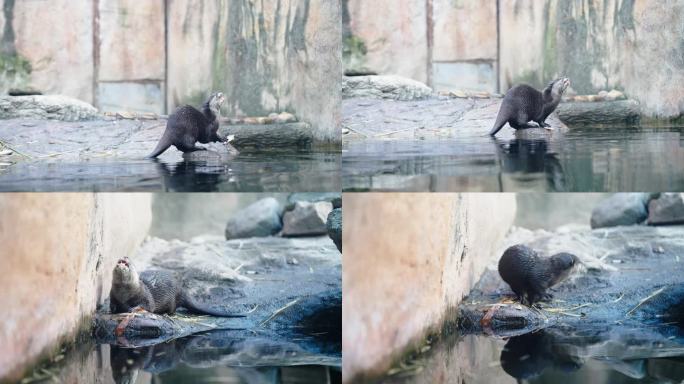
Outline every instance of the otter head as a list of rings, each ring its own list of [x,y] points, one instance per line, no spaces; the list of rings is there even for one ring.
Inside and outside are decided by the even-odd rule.
[[[218,93],[213,93],[210,97],[207,103],[212,112],[217,115],[219,114],[221,106],[225,101],[225,97],[223,93],[221,92],[216,92]]]
[[[139,279],[138,274],[134,267],[130,262],[127,256],[123,258],[118,260],[113,272],[113,283],[125,285],[129,285],[136,286],[139,284]]]
[[[580,262],[579,258],[573,254],[567,253],[559,253],[550,257],[551,270],[552,280],[550,286],[555,285],[565,279],[573,270]]]
[[[570,84],[570,80],[564,77],[563,78],[559,78],[552,81],[547,87],[550,91],[552,95],[558,97],[562,96],[567,89]]]

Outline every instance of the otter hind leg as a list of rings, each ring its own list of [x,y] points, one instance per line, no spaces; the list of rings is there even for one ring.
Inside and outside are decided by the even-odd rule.
[[[176,145],[177,149],[185,153],[206,150],[206,148],[196,146],[195,140],[193,137],[186,135],[183,139],[181,143],[178,144],[180,145]]]

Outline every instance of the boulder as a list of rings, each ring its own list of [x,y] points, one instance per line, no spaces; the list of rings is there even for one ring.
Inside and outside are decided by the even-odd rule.
[[[49,119],[67,121],[89,120],[98,117],[98,112],[96,108],[85,102],[69,97],[61,95],[33,95],[29,96],[0,96],[0,119],[22,118],[41,119]]]
[[[288,203],[285,209],[287,211],[294,209],[295,203],[299,201],[311,202],[312,203],[316,202],[325,201],[331,202],[334,208],[341,208],[341,192],[300,192],[298,193],[293,193],[288,196]]]
[[[596,228],[609,227],[625,225],[634,225],[642,223],[648,217],[647,204],[651,194],[645,193],[616,193],[607,199],[602,201],[593,209],[591,217],[591,227]]]
[[[334,208],[328,216],[326,226],[328,235],[333,241],[337,247],[340,252],[342,252],[342,208]]]
[[[640,108],[639,103],[634,100],[627,100],[584,102],[579,101],[559,103],[556,111],[559,118],[562,122],[570,126],[577,125],[614,125],[635,124],[639,122],[640,116]],[[575,97],[576,101],[579,98]],[[591,101],[590,99],[585,101]]]
[[[284,209],[275,198],[269,197],[257,201],[236,213],[228,220],[225,231],[225,236],[227,240],[240,238],[261,237],[271,236],[279,232],[282,227],[281,216]]]
[[[423,83],[410,79],[399,76],[357,76],[345,77],[343,83],[342,94],[343,98],[374,98],[400,100],[413,100],[427,98],[432,94],[432,89]]]
[[[648,217],[647,224],[652,225],[684,224],[684,196],[680,193],[662,193],[659,198],[651,200],[648,205]]]
[[[326,222],[329,215],[333,208],[332,203],[326,201],[322,201],[313,203],[302,201],[296,202],[293,210],[285,212],[283,216],[283,228],[282,235],[287,237],[302,236],[310,236],[323,235],[327,233]]]

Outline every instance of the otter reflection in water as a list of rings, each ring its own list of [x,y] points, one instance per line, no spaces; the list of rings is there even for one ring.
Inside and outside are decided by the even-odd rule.
[[[500,165],[502,174],[508,174],[521,173],[525,174],[544,173],[546,176],[547,188],[552,191],[566,191],[566,185],[562,166],[555,152],[551,150],[549,140],[541,139],[515,139],[509,140],[491,139],[495,145],[497,158]]]
[[[531,379],[539,376],[548,368],[553,368],[567,373],[576,371],[582,366],[582,362],[570,356],[561,354],[553,348],[554,342],[553,336],[543,331],[532,333],[510,338],[503,349],[500,358],[501,365],[504,371],[519,381]]]

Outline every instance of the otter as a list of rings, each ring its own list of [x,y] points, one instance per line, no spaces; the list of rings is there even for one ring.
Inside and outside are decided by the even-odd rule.
[[[225,142],[228,140],[219,136],[217,131],[219,127],[218,119],[220,115],[220,108],[225,100],[223,93],[219,92],[211,95],[204,104],[201,112],[195,108],[189,105],[179,107],[174,113],[169,116],[165,131],[153,152],[147,158],[155,158],[162,153],[172,145],[184,153],[197,151],[206,149],[195,145],[196,142],[204,143],[215,142]]]
[[[560,78],[552,81],[541,92],[528,85],[518,85],[513,87],[506,93],[499,110],[496,121],[489,134],[493,137],[507,122],[514,129],[522,129],[536,127],[528,122],[533,121],[537,123],[539,127],[551,127],[545,121],[548,116],[555,110],[559,103],[563,94],[571,82],[566,78]]]
[[[194,301],[190,295],[183,290],[180,278],[172,272],[157,270],[145,271],[139,274],[127,257],[119,259],[113,271],[113,279],[110,294],[110,307],[111,313],[120,313],[135,312],[142,309],[156,314],[174,314],[177,307],[183,307],[194,313],[223,317],[246,317],[244,313],[236,314],[202,307]]]
[[[503,280],[508,284],[519,298],[522,304],[531,306],[537,301],[550,299],[552,295],[545,293],[547,289],[559,283],[567,277],[579,261],[577,256],[567,253],[559,253],[547,258],[540,257],[536,251],[524,245],[514,245],[505,250],[498,264],[498,271]]]

